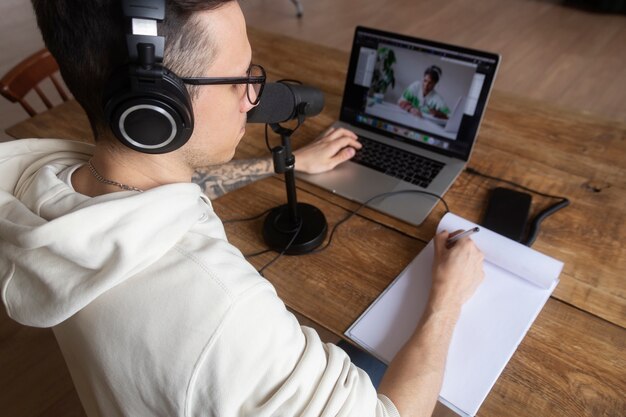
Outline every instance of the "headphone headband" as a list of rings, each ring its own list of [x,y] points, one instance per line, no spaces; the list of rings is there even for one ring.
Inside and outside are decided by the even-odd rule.
[[[128,52],[131,62],[137,62],[139,58],[138,55],[138,46],[142,43],[150,43],[154,45],[156,62],[163,62],[165,37],[157,35],[157,22],[163,21],[165,17],[165,0],[122,0],[122,4],[123,16],[131,21],[131,33],[126,35],[126,39]]]
[[[110,127],[117,139],[125,145],[135,150],[146,153],[165,153],[177,149],[185,144],[193,132],[193,111],[190,98],[183,82],[172,72],[162,66],[164,54],[165,38],[157,34],[157,23],[165,19],[165,0],[122,0],[123,17],[129,21],[130,33],[125,34],[130,64],[115,71],[109,82],[105,91],[104,108]]]

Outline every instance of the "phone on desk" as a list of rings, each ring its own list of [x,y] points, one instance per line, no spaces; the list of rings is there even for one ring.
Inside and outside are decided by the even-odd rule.
[[[481,224],[486,228],[521,243],[524,236],[531,204],[531,195],[527,193],[517,191],[502,187],[498,187],[491,190],[487,208]]]

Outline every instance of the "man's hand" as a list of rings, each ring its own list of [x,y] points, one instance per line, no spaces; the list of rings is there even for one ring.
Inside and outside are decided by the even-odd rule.
[[[458,241],[450,248],[446,248],[446,240],[452,236],[445,231],[436,235],[434,240],[435,246],[435,255],[432,274],[433,279],[431,291],[430,304],[435,311],[443,309],[451,309],[455,312],[460,311],[461,306],[470,298],[484,278],[483,265],[483,255],[470,238],[463,238]]]
[[[398,102],[398,106],[402,109],[409,112],[412,107],[411,103],[409,101],[405,100],[401,100]]]
[[[393,401],[402,416],[421,417],[431,416],[441,389],[447,354],[455,325],[460,314],[462,304],[469,299],[483,279],[483,256],[468,236],[455,242],[451,248],[446,248],[446,242],[449,236],[448,232],[442,232],[435,236],[435,257],[433,263],[433,279],[429,303],[414,333],[392,361],[383,378],[379,387],[379,393],[383,394]]]
[[[411,108],[409,111],[409,113],[416,116],[421,118],[422,116],[423,118],[422,113],[418,108],[412,107]]]
[[[417,116],[418,117],[422,117],[422,114],[419,108],[413,106],[410,101],[404,100],[403,99],[399,101],[398,106],[402,109],[408,112],[413,115]]]
[[[355,155],[356,151],[363,146],[358,142],[356,134],[344,128],[333,128],[331,127],[322,134],[313,142],[293,152],[296,158],[296,163],[295,167],[296,171],[312,174],[324,172],[332,169],[339,164],[350,159]]]
[[[433,107],[429,108],[429,113],[433,116],[437,118],[444,119],[448,119],[448,115],[438,110]]]

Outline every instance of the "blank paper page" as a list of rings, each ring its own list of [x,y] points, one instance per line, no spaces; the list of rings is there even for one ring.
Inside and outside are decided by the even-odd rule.
[[[558,273],[547,289],[535,284],[532,279],[523,279],[486,259],[484,266],[485,279],[471,299],[463,306],[460,318],[455,328],[447,360],[443,385],[440,397],[469,416],[475,414],[557,284]],[[413,332],[427,303],[431,282],[431,273],[434,245],[432,240],[345,334],[384,362],[389,363]],[[548,257],[544,257],[557,265],[548,265],[560,272],[563,263]]]

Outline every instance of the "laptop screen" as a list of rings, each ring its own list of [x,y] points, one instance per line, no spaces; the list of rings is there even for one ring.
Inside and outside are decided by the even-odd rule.
[[[340,118],[344,122],[384,135],[390,138],[464,160],[468,160],[483,115],[499,62],[499,55],[357,26],[355,34],[346,82]]]

